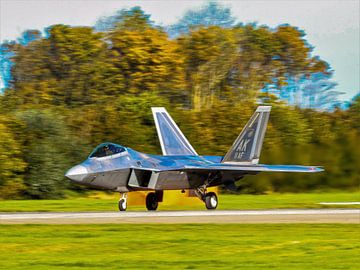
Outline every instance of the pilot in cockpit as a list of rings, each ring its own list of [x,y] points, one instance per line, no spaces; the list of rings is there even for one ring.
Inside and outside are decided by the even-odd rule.
[[[113,154],[114,152],[114,150],[113,152],[111,148],[110,150],[110,146],[112,145],[105,145],[103,148],[103,150],[105,154],[105,156],[109,156]]]

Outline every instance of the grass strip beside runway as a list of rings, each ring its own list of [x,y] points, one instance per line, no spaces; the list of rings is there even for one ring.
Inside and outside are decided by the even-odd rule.
[[[98,225],[0,225],[0,269],[160,269],[295,269],[360,269],[360,259],[358,252],[360,245],[360,225],[348,224],[337,225],[333,224],[218,224],[187,224],[147,225],[123,224],[119,225],[102,224]]]
[[[318,203],[325,202],[360,202],[360,192],[326,192],[324,193],[287,193],[285,194],[275,193],[267,195],[230,195],[220,194],[219,199],[219,205],[218,209],[223,210],[246,209],[265,209],[298,208],[339,208],[339,205],[323,205]],[[53,211],[57,212],[80,211],[117,211],[117,203],[119,195],[115,193],[113,195],[99,196],[96,198],[77,198],[58,200],[6,200],[0,201],[0,212],[48,212]],[[162,205],[160,202],[159,210],[202,210],[206,207],[200,202],[196,205]],[[145,210],[145,205],[140,206],[128,206],[129,211]],[[341,208],[360,208],[360,205],[341,205]]]

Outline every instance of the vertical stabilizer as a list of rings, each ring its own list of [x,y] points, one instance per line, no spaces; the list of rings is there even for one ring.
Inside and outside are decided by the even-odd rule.
[[[152,111],[156,127],[162,150],[163,155],[198,155],[194,149],[183,134],[179,128],[168,113],[165,108],[161,107],[152,107]]]
[[[254,164],[258,164],[261,150],[271,109],[271,106],[259,106],[248,122],[243,129],[240,134],[224,157],[222,163],[239,163]]]

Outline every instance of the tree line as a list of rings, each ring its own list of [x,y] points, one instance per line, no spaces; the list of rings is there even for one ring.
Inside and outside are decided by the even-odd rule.
[[[0,198],[59,198],[70,192],[84,192],[83,188],[72,184],[63,177],[65,171],[71,166],[84,160],[93,148],[101,142],[110,141],[144,152],[161,154],[150,109],[153,106],[165,106],[198,152],[204,155],[224,155],[258,104],[273,105],[261,159],[261,163],[324,165],[326,173],[310,175],[292,174],[262,174],[256,177],[248,177],[239,183],[239,191],[257,193],[272,191],[299,191],[326,188],[347,189],[359,187],[360,163],[360,96],[354,99],[348,110],[321,111],[290,105],[271,91],[263,91],[269,84],[279,88],[286,86],[289,78],[313,78],[317,73],[331,78],[332,71],[328,63],[311,54],[312,48],[305,38],[304,32],[290,25],[281,25],[274,29],[254,24],[216,25],[201,25],[182,32],[175,37],[168,34],[165,29],[154,24],[140,8],[136,7],[129,10],[123,10],[108,22],[104,19],[102,28],[68,26],[59,24],[47,27],[45,37],[37,30],[25,31],[26,42],[10,42],[2,44],[2,50],[11,55],[11,78],[0,100]]]

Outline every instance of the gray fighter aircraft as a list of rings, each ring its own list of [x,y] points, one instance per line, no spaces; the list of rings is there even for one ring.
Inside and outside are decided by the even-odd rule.
[[[125,211],[127,207],[127,193],[133,191],[150,191],[146,198],[146,206],[148,210],[156,210],[159,202],[162,202],[164,190],[182,190],[191,189],[205,204],[207,209],[215,209],[218,204],[218,198],[214,192],[207,192],[207,187],[223,185],[229,189],[236,189],[235,182],[247,175],[253,175],[262,172],[322,172],[322,168],[311,166],[283,165],[265,165],[258,163],[271,108],[270,106],[259,106],[225,156],[199,156],[165,109],[160,107],[152,108],[153,115],[163,155],[154,155],[142,153],[120,145],[108,142],[99,144],[84,162],[70,169],[65,176],[77,183],[93,187],[119,192],[121,196],[118,205],[120,211]]]

